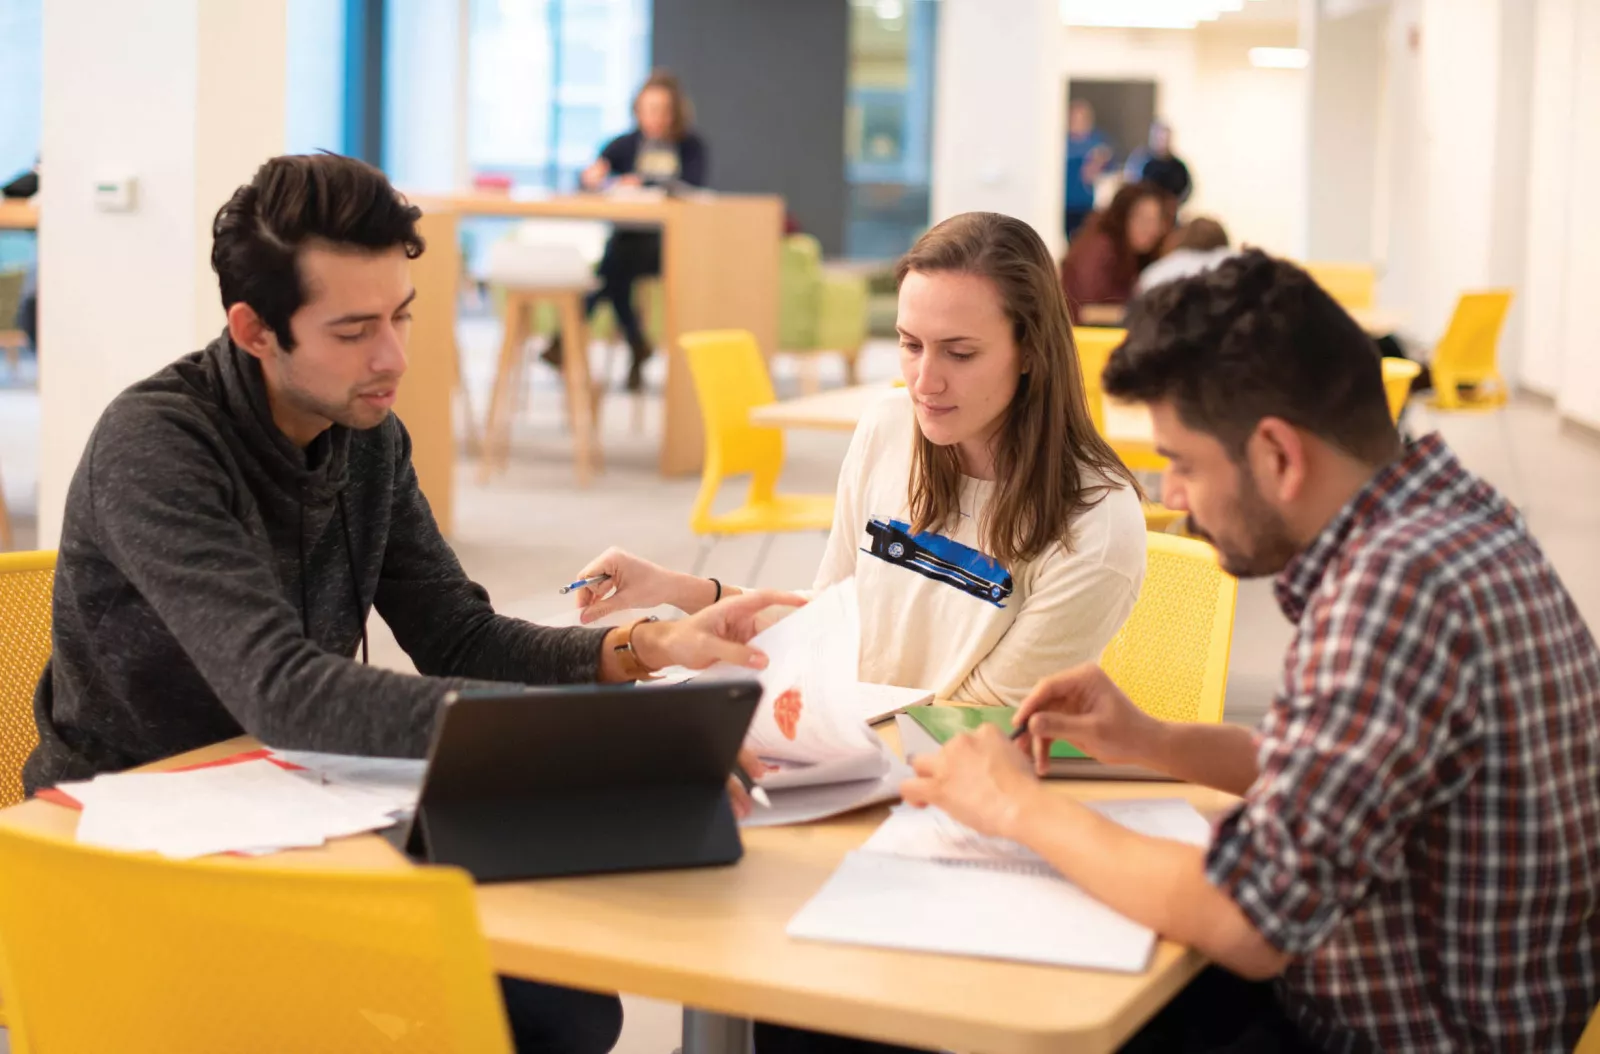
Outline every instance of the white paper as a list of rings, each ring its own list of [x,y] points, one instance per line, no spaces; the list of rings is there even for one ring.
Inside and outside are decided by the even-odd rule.
[[[796,938],[937,953],[1132,972],[1145,970],[1154,946],[1154,932],[1123,917],[1057,877],[942,864],[875,852],[850,852],[825,885],[791,920],[785,932]]]
[[[82,843],[131,851],[155,851],[172,858],[188,858],[229,851],[257,851],[322,845],[326,839],[389,826],[394,822],[389,810],[376,798],[359,801],[329,790],[263,759],[180,772],[106,774],[88,782],[64,784],[60,788],[84,805],[76,836]]]
[[[935,862],[968,864],[1015,872],[1060,877],[1045,860],[1022,844],[1006,839],[983,835],[954,819],[938,807],[918,808],[902,805],[896,809],[861,847],[863,851]]]
[[[415,808],[426,768],[426,760],[388,758],[273,749],[272,754],[280,760],[298,766],[331,791],[351,801],[360,801],[364,796],[387,804],[392,811],[411,811]]]
[[[858,681],[847,693],[851,712],[865,722],[874,723],[895,714],[907,708],[932,702],[936,694],[930,690]]]
[[[813,822],[865,807],[899,799],[902,783],[913,775],[913,770],[897,762],[892,762],[890,768],[879,778],[803,786],[769,791],[770,807],[757,806],[749,817],[740,822],[743,827],[764,827]]]

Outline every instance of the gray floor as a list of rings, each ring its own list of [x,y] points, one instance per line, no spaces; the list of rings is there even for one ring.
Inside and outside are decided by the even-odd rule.
[[[643,398],[643,430],[633,429],[633,400],[619,394],[609,399],[604,422],[607,471],[587,490],[574,486],[554,373],[535,368],[525,411],[519,420],[509,470],[486,486],[479,485],[474,464],[461,463],[454,542],[465,568],[490,591],[501,610],[544,620],[568,610],[554,589],[606,545],[621,545],[666,564],[687,568],[697,548],[686,522],[697,480],[663,481],[653,470],[660,404],[651,396]],[[1465,461],[1530,509],[1531,525],[1589,621],[1600,624],[1600,441],[1561,426],[1550,409],[1531,400],[1513,406],[1505,432],[1493,418],[1448,418],[1438,426]],[[1232,653],[1227,709],[1229,720],[1252,723],[1270,700],[1289,633],[1264,582],[1245,582],[1241,590]],[[27,389],[0,389],[0,464],[22,547],[30,547],[38,444],[38,397]],[[778,587],[807,587],[824,547],[821,535],[780,538],[761,574],[752,580],[755,541],[727,541],[713,554],[708,572],[735,582]],[[798,432],[789,435],[787,489],[831,492],[848,436]],[[676,1045],[677,1008],[630,999],[628,1025],[619,1050],[626,1054],[664,1054]],[[492,324],[470,323],[464,327],[468,376],[481,408],[497,336]],[[866,377],[887,377],[896,370],[893,345],[870,347],[863,364]],[[375,660],[402,669],[408,664],[382,626],[374,626]],[[781,394],[796,393],[793,366],[781,361],[774,367]],[[824,383],[842,382],[832,363],[824,367]],[[1415,430],[1430,427],[1420,412],[1410,424]],[[1515,445],[1515,462],[1504,447],[1507,435]],[[606,356],[597,348],[594,362],[599,369]]]

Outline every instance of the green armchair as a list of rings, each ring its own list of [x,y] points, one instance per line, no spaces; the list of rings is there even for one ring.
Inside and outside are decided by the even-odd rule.
[[[818,387],[813,371],[808,368],[810,359],[817,353],[837,353],[844,359],[848,384],[856,384],[857,359],[868,334],[868,281],[866,275],[833,273],[823,266],[820,243],[811,235],[795,234],[784,238],[781,251],[779,336],[777,352],[805,356],[801,375],[803,391],[812,392]]]

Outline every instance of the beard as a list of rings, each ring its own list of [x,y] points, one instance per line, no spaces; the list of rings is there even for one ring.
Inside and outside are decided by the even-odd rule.
[[[1217,551],[1222,568],[1229,574],[1240,579],[1273,576],[1282,571],[1300,550],[1281,514],[1267,503],[1247,471],[1240,470],[1240,492],[1230,520],[1238,529],[1225,531],[1219,538],[1197,521],[1191,512],[1187,517],[1187,528],[1190,533],[1212,545]]]

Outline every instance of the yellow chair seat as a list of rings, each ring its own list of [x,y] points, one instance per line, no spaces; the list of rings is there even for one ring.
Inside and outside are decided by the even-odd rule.
[[[764,500],[752,500],[727,513],[709,516],[695,526],[696,533],[721,535],[774,533],[830,530],[834,516],[835,496],[830,494],[778,494]]]
[[[1186,514],[1157,503],[1145,502],[1142,507],[1147,531],[1161,533],[1173,533],[1173,527],[1182,522]]]
[[[1438,390],[1426,403],[1430,408],[1454,413],[1490,413],[1505,407],[1509,400],[1509,394],[1506,383],[1496,374],[1486,382],[1470,388],[1457,388],[1452,397],[1439,394]]]
[[[1408,401],[1412,384],[1421,371],[1421,365],[1405,359],[1393,357],[1386,357],[1381,360],[1383,382],[1391,416],[1394,420],[1398,420]]]

